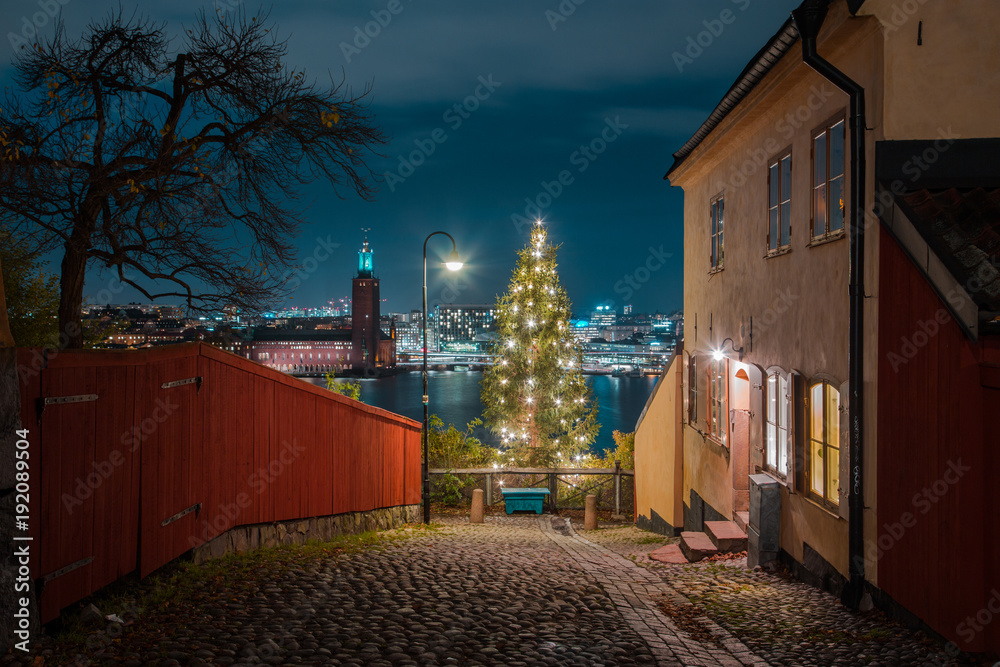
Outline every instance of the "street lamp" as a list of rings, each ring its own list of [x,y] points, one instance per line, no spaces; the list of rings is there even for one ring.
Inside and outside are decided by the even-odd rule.
[[[430,524],[430,491],[429,468],[428,439],[428,405],[427,330],[428,309],[427,304],[427,242],[434,236],[439,234],[447,236],[452,241],[452,250],[444,266],[453,272],[462,268],[463,264],[458,254],[454,238],[446,232],[436,231],[427,236],[423,245],[423,356],[422,371],[423,393],[422,397],[423,405],[423,418],[422,441],[423,454],[422,469],[422,486],[423,520],[425,524]]]
[[[719,348],[713,351],[713,358],[716,362],[721,360],[725,357],[723,350],[727,342],[729,342],[732,349],[738,356],[741,362],[744,354],[744,347],[735,348],[735,344],[732,338],[728,337],[723,340],[723,341]]]

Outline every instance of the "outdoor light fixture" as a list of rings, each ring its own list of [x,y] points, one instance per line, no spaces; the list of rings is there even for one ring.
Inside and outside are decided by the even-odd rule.
[[[449,256],[448,260],[445,264],[446,268],[452,271],[456,271],[461,269],[464,264],[461,260],[456,250],[453,249]]]
[[[744,352],[744,348],[742,346],[737,349],[733,340],[731,337],[726,337],[722,342],[718,349],[713,351],[713,356],[714,360],[719,361],[723,359],[725,355],[723,351],[727,341],[729,342],[731,348],[738,356],[738,360],[742,361]]]
[[[435,235],[445,235],[452,241],[452,250],[445,265],[450,271],[457,271],[464,266],[458,254],[454,238],[446,232],[436,231],[427,236],[423,245],[423,352],[422,375],[423,393],[422,397],[423,409],[422,447],[423,451],[422,472],[422,489],[423,521],[426,525],[430,523],[430,490],[428,444],[428,380],[427,357],[427,321],[428,317],[427,296],[427,243]]]

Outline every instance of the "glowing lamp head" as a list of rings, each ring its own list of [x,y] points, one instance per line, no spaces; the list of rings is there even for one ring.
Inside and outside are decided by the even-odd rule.
[[[458,271],[463,267],[464,263],[460,258],[456,250],[453,250],[450,254],[448,259],[445,263],[446,268],[452,271]]]
[[[720,350],[716,350],[714,351],[713,352],[713,359],[716,361],[720,361],[723,359],[724,355],[722,351]]]

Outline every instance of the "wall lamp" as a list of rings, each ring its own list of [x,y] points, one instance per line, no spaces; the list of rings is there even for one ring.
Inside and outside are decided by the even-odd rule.
[[[726,337],[722,342],[718,349],[713,351],[713,358],[717,361],[722,360],[725,356],[723,351],[727,341],[730,344],[732,351],[738,355],[738,360],[742,362],[744,351],[743,345],[737,349],[733,340],[731,337]]]

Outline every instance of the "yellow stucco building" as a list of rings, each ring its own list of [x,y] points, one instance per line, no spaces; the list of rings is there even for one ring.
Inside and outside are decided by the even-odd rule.
[[[639,525],[661,532],[701,531],[705,520],[749,521],[751,475],[776,483],[780,504],[768,509],[781,514],[776,555],[800,576],[840,594],[850,605],[872,598],[890,608],[906,595],[880,587],[880,569],[887,567],[879,548],[888,516],[879,509],[887,478],[878,468],[897,463],[877,454],[899,414],[883,415],[888,394],[923,391],[917,384],[899,385],[886,321],[910,317],[886,273],[898,243],[942,304],[959,339],[969,342],[972,362],[984,367],[998,361],[988,298],[965,285],[962,299],[944,300],[951,286],[962,291],[961,271],[945,249],[933,255],[933,243],[886,211],[897,204],[917,219],[904,200],[915,193],[935,193],[948,186],[963,194],[985,183],[952,183],[944,164],[978,164],[1000,134],[1000,46],[990,33],[1000,22],[1000,3],[989,1],[807,0],[763,47],[701,127],[675,155],[666,179],[684,191],[684,341],[642,416],[636,432],[636,511]],[[950,617],[935,620],[932,597],[901,604],[945,637],[960,635]],[[996,577],[998,555],[988,551],[983,557],[983,579],[970,586],[970,601]],[[962,647],[980,649],[998,641],[983,632]],[[958,368],[962,360],[940,357],[935,368]]]

